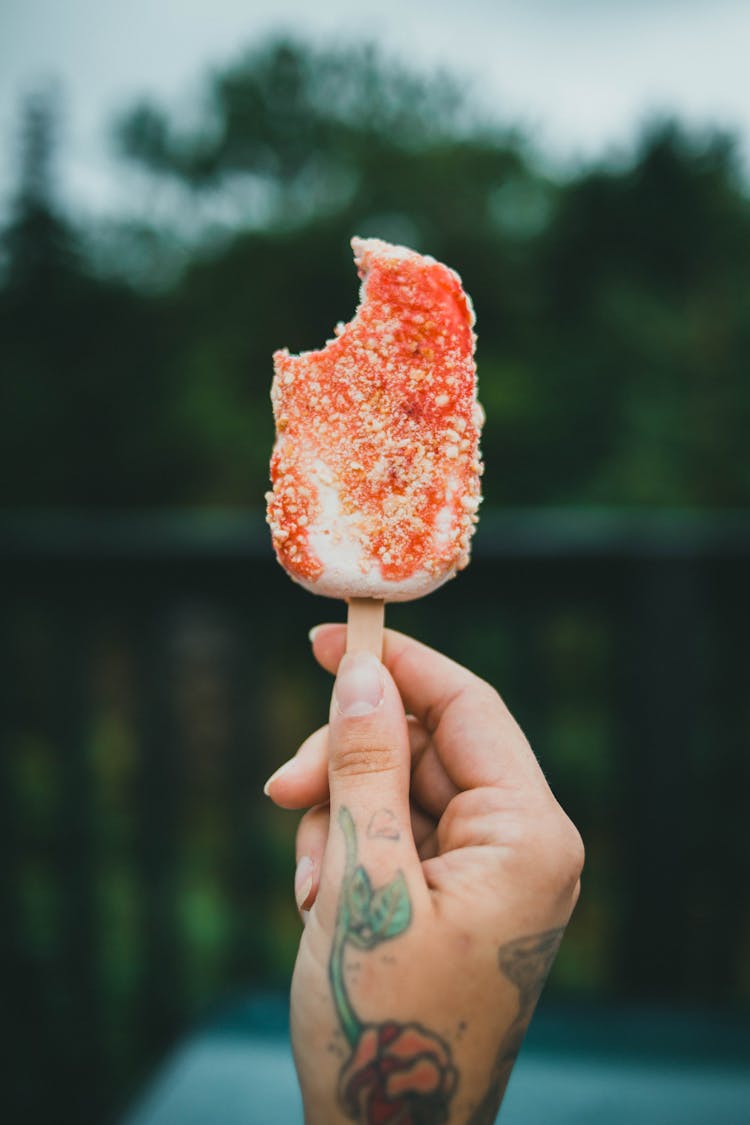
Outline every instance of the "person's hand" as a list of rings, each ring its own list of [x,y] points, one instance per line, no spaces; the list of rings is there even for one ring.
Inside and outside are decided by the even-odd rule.
[[[314,733],[265,787],[273,800],[286,809],[313,806],[300,821],[297,840],[296,898],[306,920],[292,982],[292,1040],[308,1125],[353,1121],[368,1125],[491,1125],[527,1026],[579,892],[583,850],[578,832],[556,802],[523,735],[495,690],[467,670],[407,637],[387,630],[383,665],[367,653],[343,658],[346,628],[327,624],[314,632],[314,654],[323,667],[337,674],[329,725]]]

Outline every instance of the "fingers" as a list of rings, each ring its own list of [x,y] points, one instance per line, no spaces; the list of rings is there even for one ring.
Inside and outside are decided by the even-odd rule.
[[[307,808],[328,801],[328,723],[317,730],[304,741],[294,756],[271,775],[264,787],[264,791],[280,808],[291,809]]]
[[[385,630],[384,663],[393,676],[407,710],[416,717],[432,738],[439,760],[452,784],[461,790],[487,785],[507,784],[509,779],[546,788],[542,774],[525,738],[504,703],[491,687],[466,669],[434,650],[394,631]],[[337,668],[345,647],[345,626],[323,625],[313,632],[313,652],[322,666],[332,672]]]
[[[523,912],[533,915],[539,907],[563,924],[568,921],[578,896],[584,859],[583,843],[577,829],[551,795],[533,794],[530,801],[524,799],[529,795],[488,787],[460,793],[451,803],[436,828],[437,854],[424,856],[423,873],[430,889],[455,900],[456,872],[461,870],[463,886],[474,896],[479,885],[489,893],[482,901],[492,903],[492,887],[503,886],[504,908],[512,915],[518,912],[518,904],[523,903]]]
[[[311,907],[317,896],[323,857],[328,837],[330,816],[328,805],[320,805],[311,809],[302,817],[298,826],[296,840],[296,865],[294,886],[295,898],[298,908],[304,917]]]
[[[277,770],[265,784],[264,791],[279,807],[287,809],[300,809],[327,802],[329,797],[328,782],[328,723],[310,735],[300,747],[295,756]],[[459,791],[448,778],[423,727],[413,716],[406,716],[412,766],[412,794],[417,803],[431,816],[439,817],[451,799]]]
[[[335,916],[342,880],[362,864],[375,884],[387,882],[399,871],[407,878],[412,895],[427,895],[410,823],[409,788],[411,760],[406,717],[398,691],[387,669],[370,653],[360,652],[344,656],[339,663],[330,710],[328,739],[331,824],[324,858],[316,911],[328,921]]]
[[[411,789],[413,798],[420,807],[432,817],[439,818],[451,800],[459,791],[446,772],[429,735],[416,718],[410,716],[408,721],[413,764],[412,771]]]
[[[426,854],[432,854],[432,846],[427,843],[435,836],[437,821],[412,804],[411,809],[411,821],[412,833],[421,860],[425,858],[425,846],[428,850]]]

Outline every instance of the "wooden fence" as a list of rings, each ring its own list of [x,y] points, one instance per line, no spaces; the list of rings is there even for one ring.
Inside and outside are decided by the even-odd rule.
[[[234,513],[135,516],[18,515],[0,524],[0,602],[2,962],[7,977],[4,1010],[13,1063],[9,1095],[20,1120],[102,1121],[124,1099],[174,1037],[238,989],[287,986],[299,930],[291,893],[294,817],[275,810],[260,793],[263,780],[325,716],[330,683],[311,661],[305,631],[319,620],[343,617],[341,605],[316,599],[289,582],[274,562],[260,518]],[[557,512],[485,513],[471,569],[429,599],[389,609],[390,623],[444,649],[496,684],[524,726],[557,795],[581,828],[588,852],[584,891],[550,987],[560,997],[600,1001],[635,1000],[736,1007],[750,1003],[750,770],[749,519],[742,514]]]

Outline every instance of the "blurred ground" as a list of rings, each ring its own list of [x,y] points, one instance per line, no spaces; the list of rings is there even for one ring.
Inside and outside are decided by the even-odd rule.
[[[503,1125],[662,1125],[670,1121],[699,1125],[715,1120],[723,1125],[746,1125],[750,1091],[750,1075],[745,1064],[750,1047],[750,1032],[695,1013],[683,1013],[678,1017],[656,1010],[588,1012],[565,1009],[546,1019],[542,1003],[515,1068],[499,1119]],[[302,1125],[302,1109],[289,1046],[283,1035],[262,1029],[279,1022],[285,1003],[280,999],[276,1013],[270,1000],[235,1011],[234,1018],[194,1036],[169,1057],[148,1089],[122,1121],[124,1125]],[[713,1043],[707,1058],[704,1043]],[[245,1035],[239,1031],[244,1017]]]

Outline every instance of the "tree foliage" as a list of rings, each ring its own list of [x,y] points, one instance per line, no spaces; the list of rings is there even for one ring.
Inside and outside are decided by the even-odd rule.
[[[487,500],[507,504],[582,504],[743,505],[750,499],[748,338],[750,293],[745,267],[750,247],[750,203],[730,137],[692,134],[668,120],[646,130],[627,165],[596,164],[562,180],[542,176],[516,133],[480,118],[468,94],[447,77],[412,74],[371,49],[312,49],[288,40],[265,43],[208,78],[201,110],[189,126],[162,107],[142,102],[120,118],[115,132],[123,155],[155,184],[171,185],[192,200],[194,244],[182,273],[161,292],[118,281],[118,257],[109,249],[109,278],[87,267],[85,230],[73,229],[56,204],[53,167],[54,113],[41,101],[27,108],[18,198],[5,238],[6,271],[0,301],[4,370],[0,423],[3,502],[29,505],[259,504],[265,487],[272,431],[268,394],[272,350],[317,348],[354,309],[357,291],[347,242],[353,233],[381,235],[432,253],[460,271],[478,312],[480,393],[486,407]],[[217,239],[201,221],[208,200],[214,212],[226,205],[234,224]],[[139,234],[168,245],[168,220],[151,227],[146,219]]]

